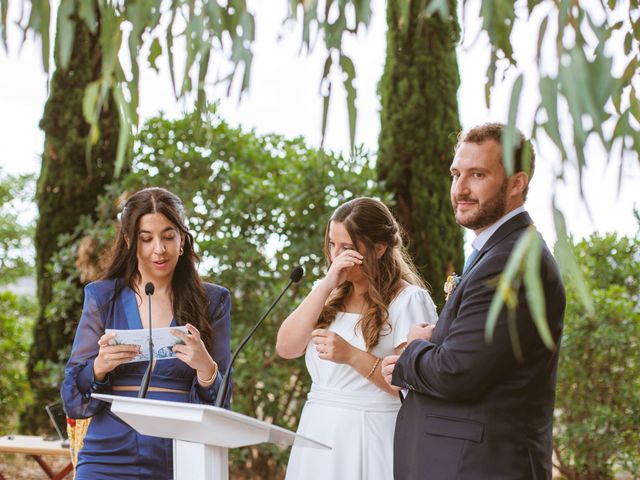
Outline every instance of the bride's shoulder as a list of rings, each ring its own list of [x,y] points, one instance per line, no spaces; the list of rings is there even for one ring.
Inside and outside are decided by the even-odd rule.
[[[391,306],[395,304],[403,304],[411,301],[412,299],[425,298],[431,299],[429,292],[421,286],[411,284],[403,281],[404,285],[393,300]]]

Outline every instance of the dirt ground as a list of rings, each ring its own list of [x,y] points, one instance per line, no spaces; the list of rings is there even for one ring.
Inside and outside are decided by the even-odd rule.
[[[0,454],[0,472],[6,480],[48,480],[47,476],[35,460],[25,455]],[[56,474],[65,467],[69,460],[60,456],[44,456],[43,458]],[[621,474],[616,476],[616,480],[633,480],[631,475]],[[248,478],[245,476],[232,473],[230,477],[238,480]],[[558,479],[562,478],[555,469],[553,479]],[[71,480],[73,477],[71,472],[63,478],[65,480]]]
[[[48,477],[35,460],[28,456],[20,454],[0,454],[0,472],[6,480],[48,480]],[[70,459],[60,456],[43,456],[43,458],[56,474],[69,463]],[[63,478],[67,480],[72,480],[72,472]]]

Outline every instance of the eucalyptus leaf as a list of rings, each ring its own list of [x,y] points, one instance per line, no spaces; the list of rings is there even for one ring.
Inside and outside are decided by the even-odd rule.
[[[625,55],[629,55],[631,51],[632,45],[633,36],[631,32],[627,32],[625,35],[624,42],[624,51]]]
[[[207,74],[210,56],[210,52],[208,49],[203,55],[203,61],[199,63],[199,67],[197,88],[197,92],[196,109],[204,110],[206,103],[207,103],[205,87],[205,82]]]
[[[112,9],[106,8],[101,11],[100,37],[102,49],[102,61],[101,74],[103,78],[109,78],[113,76],[118,62],[118,53],[122,37],[122,33],[120,29],[121,18]]]
[[[485,89],[485,103],[487,108],[490,108],[491,89],[495,82],[496,71],[497,67],[497,52],[496,48],[492,46],[491,50],[490,61],[489,65],[487,69],[487,76],[484,89]]]
[[[571,61],[569,66],[563,70],[570,73],[573,85],[570,90],[568,82],[564,83],[565,88],[564,92],[566,96],[571,92],[576,92],[574,96],[574,102],[580,105],[578,108],[582,113],[582,115],[587,114],[591,117],[593,125],[592,128],[599,128],[601,120],[601,112],[597,109],[595,99],[595,88],[591,74],[590,64],[583,50],[578,48],[573,48],[570,53]],[[578,122],[582,128],[582,120]]]
[[[509,107],[508,120],[503,132],[501,140],[502,147],[503,165],[509,177],[514,173],[514,152],[519,143],[519,138],[516,125],[517,119],[518,107],[523,84],[523,74],[520,74],[514,82],[512,89]]]
[[[563,93],[568,104],[570,113],[573,121],[573,127],[575,135],[576,149],[580,149],[577,147],[586,143],[587,135],[582,126],[582,116],[585,112],[583,108],[583,104],[581,98],[582,95],[587,95],[586,88],[584,84],[577,83],[575,73],[571,68],[561,65],[559,72],[561,92]]]
[[[541,281],[540,264],[542,241],[540,235],[536,233],[532,238],[526,260],[524,276],[524,283],[527,299],[528,307],[541,339],[548,349],[552,350],[555,346],[549,327],[546,316],[544,289]]]
[[[203,28],[203,19],[204,18],[192,15],[191,20],[187,25],[185,33],[186,47],[186,56],[182,86],[180,92],[180,97],[185,96],[191,89],[191,71],[197,56],[198,48],[198,39],[202,38]],[[236,56],[232,55],[233,58],[237,60]]]
[[[97,32],[98,24],[96,13],[96,2],[93,0],[78,0],[78,17],[82,19],[93,35]]]
[[[241,92],[248,90],[250,86],[251,72],[252,61],[253,57],[251,55],[245,62],[243,72],[241,88]]]
[[[83,112],[84,118],[87,123],[91,125],[97,124],[97,111],[96,111],[98,102],[100,82],[99,81],[95,81],[86,86],[83,98]]]
[[[162,55],[163,51],[162,46],[158,37],[154,37],[150,47],[148,58],[148,62],[150,67],[158,73],[159,69],[157,63],[157,59]]]
[[[628,134],[631,129],[629,122],[630,111],[628,109],[619,117],[613,132],[613,136],[617,138],[624,138]]]
[[[593,96],[595,103],[592,108],[594,117],[597,121],[596,126],[599,127],[605,120],[606,111],[605,106],[611,95],[611,92],[617,90],[620,81],[612,76],[613,66],[613,58],[607,55],[603,43],[595,49],[595,57],[589,65],[589,76],[592,86]]]
[[[516,310],[507,310],[507,324],[509,336],[511,343],[513,352],[517,362],[522,363],[524,359],[522,347],[519,338],[516,315]]]
[[[75,20],[71,18],[75,11],[75,0],[61,0],[58,8],[57,19],[57,31],[59,50],[59,58],[60,66],[64,71],[68,68],[73,46],[75,27]]]
[[[637,122],[640,122],[640,101],[634,86],[630,87],[629,102],[629,110]]]
[[[219,31],[222,27],[222,8],[219,6],[217,1],[208,1],[204,3],[204,7],[211,22],[211,26],[214,30]]]
[[[367,25],[370,23],[372,15],[371,2],[368,0],[354,0],[356,15],[356,19],[357,25],[363,24]],[[314,4],[317,2],[310,2]]]
[[[568,24],[569,20],[569,10],[573,7],[572,0],[560,0],[558,7],[558,16],[556,34],[556,45],[562,45],[563,35]],[[558,56],[560,56],[560,52],[558,52]]]
[[[509,0],[482,0],[480,11],[483,23],[483,28],[489,36],[493,48],[502,51],[511,64],[515,64],[515,60],[513,57],[513,49],[510,40],[510,35],[515,19],[514,1]]]
[[[425,12],[427,16],[430,16],[437,12],[440,17],[443,21],[447,21],[449,18],[449,9],[448,0],[430,0]]]
[[[541,23],[538,34],[536,60],[539,66],[540,65],[542,50],[543,41],[544,41],[546,33],[549,18],[545,17]]]
[[[169,65],[169,72],[173,91],[176,99],[178,98],[177,86],[174,67],[173,37],[174,39],[173,32],[174,25],[176,18],[176,10],[173,10],[171,13],[170,21],[166,31],[167,57]]]
[[[128,105],[124,96],[121,84],[116,84],[113,89],[113,97],[117,107],[121,126],[119,130],[117,151],[115,165],[115,177],[119,176],[127,159],[127,156],[130,145],[131,132],[130,127],[132,124],[128,109]]]
[[[334,22],[324,22],[322,26],[325,36],[325,43],[328,50],[332,50],[341,51],[342,47],[342,35],[346,28],[346,20],[343,12],[341,11]]]
[[[594,314],[594,309],[587,284],[570,247],[569,238],[566,231],[566,224],[563,213],[555,206],[555,198],[553,207],[554,215],[554,222],[558,238],[555,245],[555,256],[558,262],[562,272],[566,275],[570,275],[574,283],[578,297],[581,301],[586,311],[590,314]]]
[[[628,85],[631,85],[632,80],[638,73],[637,71],[640,64],[638,58],[634,57],[630,59],[630,60],[625,69],[622,77],[621,78],[621,83],[620,87],[623,88]]]
[[[321,141],[321,146],[323,145],[324,141],[327,123],[329,106],[330,102],[332,86],[329,77],[331,67],[333,62],[331,52],[329,52],[325,60],[320,90],[323,98],[323,114],[322,118]],[[326,93],[323,92],[323,84],[325,87]]]
[[[355,147],[355,140],[357,115],[355,103],[356,101],[356,90],[354,86],[355,74],[355,67],[351,59],[345,55],[340,55],[340,64],[344,73],[346,74],[344,78],[344,86],[347,93],[347,103],[349,122],[350,145],[352,152]]]
[[[527,253],[530,248],[534,237],[537,233],[534,227],[529,227],[526,233],[519,238],[508,260],[502,273],[498,276],[496,291],[492,299],[488,313],[485,329],[485,342],[490,343],[501,311],[505,305],[507,309],[515,309],[517,305],[517,294],[521,281],[521,272],[526,259]]]
[[[555,79],[548,77],[541,77],[539,83],[539,88],[541,96],[541,100],[546,112],[547,120],[544,125],[545,131],[558,148],[563,148],[563,142],[560,134],[559,125],[557,104],[558,102],[558,84]]]
[[[32,3],[28,23],[24,33],[26,38],[26,34],[28,30],[34,31],[40,36],[42,49],[41,52],[41,56],[44,70],[48,75],[50,72],[49,60],[50,48],[50,6],[48,0],[34,0]]]

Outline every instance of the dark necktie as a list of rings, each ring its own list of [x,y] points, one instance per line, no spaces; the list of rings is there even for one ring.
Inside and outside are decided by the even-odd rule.
[[[471,254],[470,255],[466,260],[463,269],[463,276],[478,255],[479,251],[475,249],[473,249]]]

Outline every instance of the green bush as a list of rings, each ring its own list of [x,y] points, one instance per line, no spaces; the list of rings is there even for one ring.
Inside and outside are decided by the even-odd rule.
[[[348,159],[316,151],[308,147],[301,138],[289,140],[277,135],[261,136],[230,127],[212,111],[202,118],[194,113],[173,122],[160,116],[149,120],[139,133],[132,171],[109,188],[99,205],[99,220],[94,223],[88,220],[72,235],[63,238],[51,270],[55,278],[54,298],[59,299],[50,305],[48,314],[55,315],[66,311],[65,299],[79,294],[68,279],[79,278],[85,283],[95,276],[96,259],[113,237],[119,195],[147,186],[162,186],[172,191],[184,200],[191,231],[195,234],[201,260],[200,271],[209,280],[229,288],[232,293],[232,351],[283,287],[294,264],[303,264],[307,273],[301,283],[292,287],[239,357],[234,370],[233,410],[295,430],[309,384],[303,361],[282,361],[274,351],[276,332],[281,322],[304,297],[323,270],[323,238],[326,221],[338,204],[354,196],[376,194],[373,171],[366,156],[361,154]],[[289,452],[273,446],[232,450],[231,460],[234,477],[275,478],[282,476]],[[79,317],[79,312],[66,323],[71,340]],[[60,352],[63,359],[69,352]]]
[[[24,296],[17,296],[8,291],[0,291],[0,416],[3,420],[0,424],[0,436],[10,432],[15,433],[18,428],[18,416],[31,399],[26,369],[29,348],[31,341],[33,320],[37,310],[32,300]],[[34,180],[33,175],[13,175],[5,174],[0,166],[0,285],[5,286],[25,276],[33,275],[33,262],[29,255],[33,249],[31,236],[33,232],[33,223],[29,223],[28,200],[33,196]]]
[[[0,424],[0,435],[15,433],[19,414],[28,403],[30,399],[30,393],[26,370],[26,363],[28,359],[28,350],[31,339],[32,325],[36,312],[35,304],[25,297],[19,297],[9,292],[0,292],[0,416],[3,420]]]
[[[591,480],[613,478],[618,471],[625,471],[638,478],[640,472],[640,345],[640,240],[609,235],[594,235],[577,243],[573,248],[590,289],[596,314],[588,315],[578,298],[571,278],[565,278],[567,290],[567,307],[558,378],[557,403],[557,420],[554,439],[560,470],[567,478]]]
[[[26,203],[33,197],[34,181],[33,175],[11,175],[3,173],[2,167],[0,167],[0,285],[7,285],[20,278],[33,274],[33,262],[25,252],[33,252],[32,241],[31,237],[33,233],[33,222],[27,224],[22,220],[28,216]]]

